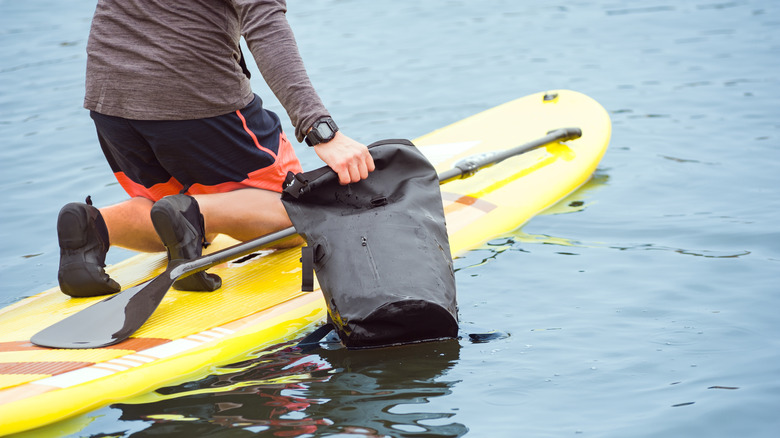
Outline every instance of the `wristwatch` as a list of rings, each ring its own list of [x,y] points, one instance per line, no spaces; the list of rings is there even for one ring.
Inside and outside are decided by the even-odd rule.
[[[310,130],[305,136],[305,140],[308,146],[315,146],[321,143],[327,142],[333,139],[338,129],[336,124],[331,117],[323,117],[315,121]]]

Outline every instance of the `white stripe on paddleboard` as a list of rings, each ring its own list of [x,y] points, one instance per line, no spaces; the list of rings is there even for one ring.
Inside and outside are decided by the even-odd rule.
[[[138,354],[133,354],[122,357],[125,359],[132,360],[147,363],[152,362],[156,360],[155,358],[143,356]]]
[[[130,368],[128,366],[120,364],[116,364],[108,362],[103,362],[105,363],[100,363],[93,366],[93,367],[97,368],[108,369],[119,372],[120,371],[124,371]]]
[[[233,330],[222,327],[216,327],[210,330],[227,335],[229,335],[235,333],[235,331]]]
[[[159,359],[172,356],[199,346],[203,343],[192,340],[184,339],[179,339],[144,350],[142,350],[142,354]]]
[[[60,388],[64,388],[77,385],[116,373],[108,370],[92,367],[89,367],[42,379],[35,382],[37,384],[50,386]]]
[[[104,362],[107,364],[118,364],[129,368],[143,365],[145,362],[134,360],[129,360],[125,357],[123,357]]]
[[[225,334],[218,332],[210,330],[206,330],[197,334],[203,336],[213,339],[220,339],[226,336]]]

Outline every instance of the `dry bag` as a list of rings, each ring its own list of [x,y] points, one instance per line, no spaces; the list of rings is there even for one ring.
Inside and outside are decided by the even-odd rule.
[[[326,167],[312,171],[288,176],[282,196],[283,203],[295,228],[305,239],[308,246],[303,253],[304,271],[308,252],[327,304],[329,317],[343,344],[349,348],[368,348],[456,337],[458,328],[455,281],[437,174],[434,168],[416,147],[408,140],[386,140],[368,145],[377,169],[366,179],[354,184],[340,185],[335,173]]]

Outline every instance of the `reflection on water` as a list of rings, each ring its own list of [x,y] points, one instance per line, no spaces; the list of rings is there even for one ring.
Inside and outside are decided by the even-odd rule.
[[[201,436],[231,430],[266,432],[268,436],[287,436],[340,434],[371,437],[388,436],[438,436],[455,437],[464,435],[468,430],[464,425],[448,420],[455,412],[433,412],[425,406],[431,399],[450,394],[457,382],[446,378],[447,371],[459,360],[460,344],[455,340],[364,351],[334,350],[318,350],[310,355],[286,345],[256,358],[224,367],[212,375],[201,380],[159,390],[154,394],[123,404],[112,406],[121,410],[122,422],[145,421],[149,426],[131,436]]]
[[[450,394],[453,386],[458,382],[446,379],[445,373],[459,358],[460,346],[456,340],[394,348],[360,351],[336,350],[327,352],[322,356],[338,370],[329,381],[313,382],[306,391],[309,396],[328,398],[328,402],[314,406],[310,412],[313,416],[332,419],[337,426],[332,431],[347,432],[350,426],[363,427],[373,430],[377,436],[398,435],[399,431],[410,432],[415,436],[461,436],[468,430],[464,425],[445,421],[455,414],[451,412],[427,412],[424,406],[430,399]],[[386,360],[392,360],[393,366],[387,366]]]

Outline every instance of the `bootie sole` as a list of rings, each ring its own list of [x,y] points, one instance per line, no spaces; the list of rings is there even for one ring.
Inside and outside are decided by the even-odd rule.
[[[58,272],[58,281],[62,292],[73,297],[88,297],[105,295],[118,292],[121,288],[119,284],[106,274],[102,263],[97,254],[88,254],[88,252],[105,251],[99,248],[87,248],[88,245],[101,245],[97,242],[91,243],[88,236],[90,220],[89,206],[73,203],[63,207],[58,216],[57,229],[60,248],[60,262]]]
[[[202,242],[199,231],[183,216],[189,205],[190,200],[172,196],[161,199],[152,207],[151,217],[155,230],[168,250],[168,260],[177,260],[181,259],[190,260],[202,256]],[[218,275],[200,272],[175,281],[172,287],[176,290],[210,292],[216,290],[221,286],[221,280]],[[181,218],[174,217],[178,214]]]

